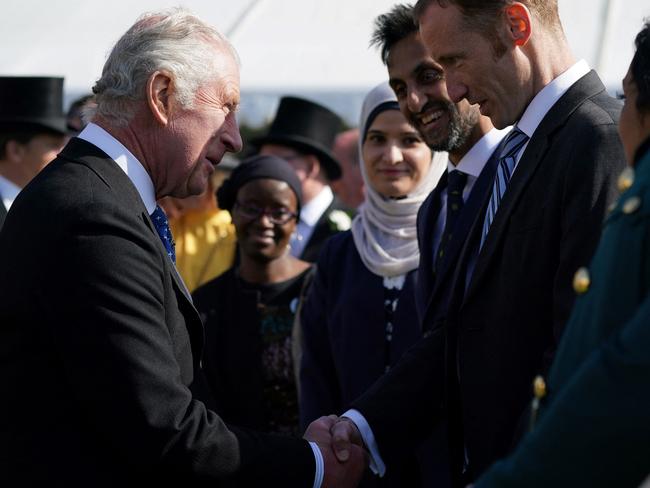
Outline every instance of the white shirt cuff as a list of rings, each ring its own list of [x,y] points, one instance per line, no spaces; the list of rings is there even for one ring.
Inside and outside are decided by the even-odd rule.
[[[379,453],[379,450],[372,430],[365,418],[358,410],[350,409],[342,415],[352,421],[357,427],[365,445],[369,452],[370,458],[370,462],[369,466],[372,472],[382,477],[385,475],[386,469],[385,465]]]
[[[315,476],[313,488],[320,488],[322,484],[324,476],[324,462],[322,454],[318,445],[314,442],[309,442],[314,454],[315,458],[315,465],[316,467],[315,472]]]

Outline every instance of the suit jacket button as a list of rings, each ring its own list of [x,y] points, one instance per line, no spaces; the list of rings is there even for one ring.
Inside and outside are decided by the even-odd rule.
[[[632,214],[640,208],[641,204],[641,199],[637,196],[633,196],[626,200],[623,206],[623,212],[626,214]]]
[[[583,266],[582,268],[578,269],[574,276],[573,283],[574,291],[578,294],[582,295],[588,291],[591,283],[590,278],[589,270]]]
[[[633,185],[635,178],[635,170],[631,167],[627,167],[620,175],[618,179],[618,190],[622,193],[626,191]]]

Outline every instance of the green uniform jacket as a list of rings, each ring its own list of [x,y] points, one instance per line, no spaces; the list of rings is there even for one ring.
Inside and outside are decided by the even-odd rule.
[[[621,197],[605,223],[602,237],[588,273],[583,272],[581,296],[577,300],[549,375],[547,396],[543,403],[535,430],[523,440],[513,455],[495,465],[475,484],[475,488],[499,487],[552,488],[572,487],[637,488],[650,473],[650,150],[637,164],[633,185]]]

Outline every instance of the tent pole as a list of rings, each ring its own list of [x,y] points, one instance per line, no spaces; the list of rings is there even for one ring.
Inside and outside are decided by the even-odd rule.
[[[240,14],[235,21],[226,32],[226,38],[231,39],[245,20],[257,6],[262,0],[251,0],[248,5],[243,9]]]
[[[597,62],[596,69],[604,77],[608,67],[610,55],[610,49],[616,33],[616,27],[617,15],[620,4],[619,0],[606,0],[603,10],[602,35],[600,36],[597,57]]]

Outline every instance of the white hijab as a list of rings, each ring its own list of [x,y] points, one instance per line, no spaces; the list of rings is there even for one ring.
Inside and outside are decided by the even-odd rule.
[[[367,124],[369,118],[378,107],[388,102],[397,102],[395,95],[388,83],[382,83],[369,92],[364,101],[359,126],[361,133],[359,145],[361,171],[366,187],[366,198],[353,221],[351,229],[356,247],[364,264],[374,274],[384,277],[394,277],[403,275],[417,267],[419,262],[419,252],[417,239],[416,222],[418,209],[429,194],[434,189],[447,166],[448,156],[446,152],[435,152],[429,171],[412,193],[401,199],[391,199],[383,197],[370,184],[365,169],[362,146],[368,129]]]

